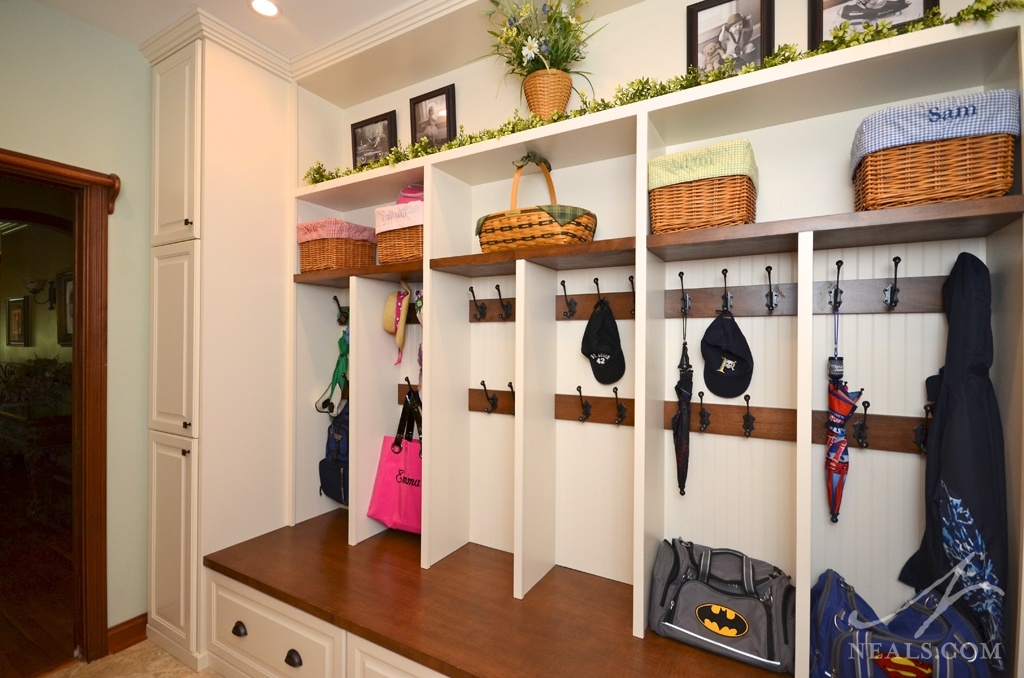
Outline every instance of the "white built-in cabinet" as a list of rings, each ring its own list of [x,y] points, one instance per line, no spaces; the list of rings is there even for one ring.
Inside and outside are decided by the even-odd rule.
[[[844,260],[840,285],[881,280],[862,305],[842,313],[840,342],[851,388],[866,387],[872,417],[921,418],[925,401],[924,381],[944,360],[945,320],[940,308],[890,310],[883,304],[883,282],[893,276],[892,258],[901,256],[900,281],[946,276],[961,250],[978,254],[993,272],[996,356],[993,374],[1006,436],[1011,554],[1020,557],[1024,370],[1019,357],[1024,316],[1024,245],[1020,188],[1007,197],[881,212],[854,213],[848,151],[856,128],[866,115],[888,106],[1004,87],[1021,88],[1023,39],[1020,15],[1008,14],[989,24],[941,27],[828,54],[420,159],[297,189],[294,209],[299,222],[328,215],[371,225],[374,207],[392,203],[402,187],[416,180],[425,183],[424,262],[369,270],[298,274],[296,296],[296,520],[336,507],[314,493],[325,418],[311,409],[335,360],[338,329],[330,311],[334,295],[351,309],[350,378],[351,445],[349,541],[353,546],[385,528],[366,516],[381,438],[395,428],[406,379],[422,388],[424,405],[422,567],[428,568],[469,542],[513,554],[513,581],[493,583],[522,598],[554,566],[563,566],[633,585],[633,636],[644,636],[650,571],[659,541],[675,536],[741,550],[789,571],[798,586],[797,675],[807,673],[810,587],[827,567],[843,573],[878,608],[893,609],[913,592],[895,581],[901,566],[917,547],[923,528],[923,456],[874,446],[854,450],[841,518],[832,525],[825,500],[824,447],[814,439],[813,412],[826,410],[826,360],[832,354],[833,325],[819,298]],[[707,431],[692,434],[688,491],[679,496],[667,410],[672,405],[682,337],[680,272],[688,292],[720,296],[726,287],[768,292],[767,266],[791,311],[736,315],[755,357],[750,407],[790,413],[791,436],[743,435],[742,401],[703,396],[716,413]],[[650,236],[646,170],[649,159],[737,137],[751,140],[760,174],[756,224]],[[589,207],[599,216],[594,245],[483,255],[473,230],[478,217],[507,207],[514,161],[530,150],[549,159],[560,202]],[[597,383],[579,346],[597,292],[615,297],[627,369],[616,390]],[[404,360],[396,365],[394,339],[380,328],[381,308],[401,279],[425,291],[424,324],[409,326]],[[1007,651],[1019,669],[1020,572],[1016,565],[1008,588]],[[703,389],[700,339],[714,313],[690,317],[685,328],[698,391]],[[628,405],[628,424],[566,414],[576,402],[613,409],[616,398]],[[520,205],[549,202],[536,169],[519,186]],[[328,127],[324,105],[300,107],[298,129]],[[481,382],[503,402],[490,413],[479,407]],[[515,305],[512,319],[501,322],[497,288]],[[487,321],[475,320],[469,288],[487,305]],[[424,359],[422,383],[415,352],[421,341]],[[566,317],[570,298],[579,303],[574,318]]]
[[[290,274],[292,263],[288,180],[292,145],[287,134],[293,88],[283,65],[271,57],[256,58],[250,41],[201,10],[143,45],[142,50],[153,66],[154,148],[151,278],[150,477],[150,520],[148,637],[196,671],[208,664],[206,571],[202,567],[203,555],[288,524],[290,517],[288,494],[290,422],[284,417],[291,389],[285,360],[291,343],[292,293],[279,282]]]

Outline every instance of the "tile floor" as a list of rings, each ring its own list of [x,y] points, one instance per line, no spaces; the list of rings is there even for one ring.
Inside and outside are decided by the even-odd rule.
[[[45,675],[46,678],[220,678],[220,674],[208,669],[195,673],[149,640],[145,640],[118,653],[87,664],[76,663]]]

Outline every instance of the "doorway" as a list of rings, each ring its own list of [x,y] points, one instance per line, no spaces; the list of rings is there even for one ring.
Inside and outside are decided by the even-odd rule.
[[[81,660],[92,661],[108,653],[106,539],[106,429],[107,407],[106,343],[107,335],[107,218],[113,211],[121,183],[117,177],[0,149],[0,177],[32,182],[70,195],[73,205],[70,222],[73,239],[73,263],[70,274],[74,283],[68,290],[68,300],[73,310],[73,327],[71,381],[72,402],[71,407],[71,594],[73,611],[73,651]],[[13,220],[27,216],[16,212],[4,215],[4,206],[0,204],[0,220]]]

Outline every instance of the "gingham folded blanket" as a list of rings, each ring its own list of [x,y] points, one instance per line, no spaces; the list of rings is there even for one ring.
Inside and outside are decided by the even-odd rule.
[[[297,227],[297,239],[299,243],[328,238],[337,239],[363,240],[376,244],[376,234],[374,228],[363,226],[335,218],[324,218],[315,221],[299,223]]]
[[[856,131],[851,149],[850,170],[852,176],[865,155],[886,149],[916,143],[937,141],[965,137],[998,134],[1020,135],[1020,90],[1000,89],[883,109],[865,118]]]
[[[750,142],[744,139],[721,142],[707,146],[651,159],[648,163],[648,191],[666,186],[712,178],[737,175],[746,175],[750,177],[756,190],[758,183],[758,172]]]

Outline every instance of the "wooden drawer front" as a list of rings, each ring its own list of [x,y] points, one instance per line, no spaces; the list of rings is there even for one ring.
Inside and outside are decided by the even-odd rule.
[[[280,611],[271,609],[247,596],[248,591],[223,585],[222,581],[213,580],[211,584],[213,603],[211,613],[212,650],[244,672],[259,669],[260,675],[311,678],[328,678],[333,675],[334,656],[341,656],[337,644],[343,642],[343,632],[339,629],[335,637],[302,623]],[[301,667],[290,666],[285,660],[290,655],[301,659]],[[244,636],[239,636],[234,631],[238,622],[244,625]]]
[[[348,663],[347,678],[443,678],[443,675],[429,668],[350,633],[348,637]]]

